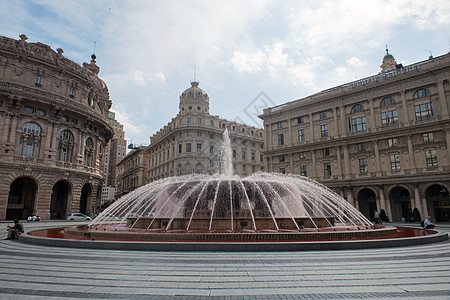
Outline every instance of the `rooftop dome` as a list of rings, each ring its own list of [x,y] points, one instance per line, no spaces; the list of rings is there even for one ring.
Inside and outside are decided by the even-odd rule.
[[[198,81],[191,81],[191,87],[187,89],[183,92],[181,96],[181,100],[204,100],[208,101],[209,97],[208,97],[207,93],[198,87],[199,83]]]
[[[388,52],[388,49],[386,49],[386,54],[383,59],[383,61],[385,61],[389,59],[394,59],[393,55]]]

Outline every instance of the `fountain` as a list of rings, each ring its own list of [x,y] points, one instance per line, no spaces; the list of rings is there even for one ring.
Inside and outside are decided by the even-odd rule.
[[[133,245],[132,249],[159,250],[221,250],[230,251],[253,250],[304,250],[394,246],[405,245],[403,237],[424,236],[420,243],[447,239],[447,234],[429,237],[437,232],[418,230],[412,232],[400,231],[395,227],[375,226],[351,204],[331,190],[321,184],[303,176],[266,173],[259,172],[243,178],[233,175],[230,140],[226,129],[223,138],[222,156],[219,173],[212,175],[195,174],[168,178],[147,184],[122,197],[95,218],[92,222],[85,226],[63,228],[56,233],[52,233],[53,237],[62,237],[61,243],[71,239],[85,239],[74,243],[68,242],[71,247],[91,247],[127,249]],[[412,240],[408,243],[419,243]]]

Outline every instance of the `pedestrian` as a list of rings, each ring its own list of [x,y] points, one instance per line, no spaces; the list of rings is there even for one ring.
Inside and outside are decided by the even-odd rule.
[[[382,225],[381,218],[380,220],[380,215],[378,211],[375,211],[374,216],[374,224],[377,225]]]
[[[428,217],[424,220],[423,224],[423,228],[426,229],[434,229],[435,227],[436,226],[432,223],[431,218],[430,216],[426,216]]]
[[[7,225],[8,231],[7,239],[17,239],[20,234],[23,233],[24,233],[24,228],[22,223],[20,223],[18,219],[15,219],[14,221],[14,225],[12,226]]]

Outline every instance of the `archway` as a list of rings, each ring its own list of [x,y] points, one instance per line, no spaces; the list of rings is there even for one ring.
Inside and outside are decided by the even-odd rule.
[[[90,210],[89,207],[91,206],[92,190],[92,186],[88,183],[86,183],[83,187],[81,191],[80,202],[80,207],[79,212],[83,214],[90,214]]]
[[[50,219],[63,219],[66,217],[66,213],[68,197],[70,192],[70,186],[68,182],[60,180],[53,187],[52,192],[50,210]]]
[[[400,221],[403,217],[407,221],[411,220],[412,216],[412,209],[410,192],[406,188],[402,187],[395,187],[390,191],[389,195],[391,206],[392,213],[392,217],[393,221]]]
[[[438,222],[450,222],[450,199],[449,190],[445,187],[439,184],[435,184],[427,188],[425,193],[426,199],[427,204],[430,209],[430,214],[434,213],[433,221]],[[423,216],[424,219],[427,216]]]
[[[376,195],[374,191],[368,188],[363,188],[358,194],[358,199],[359,209],[362,214],[370,220],[373,220],[374,215],[377,210],[376,197]]]
[[[13,181],[11,185],[8,197],[6,217],[7,220],[16,219],[25,219],[29,216],[34,214],[34,208],[37,189],[37,184],[33,179],[26,177],[22,177]]]

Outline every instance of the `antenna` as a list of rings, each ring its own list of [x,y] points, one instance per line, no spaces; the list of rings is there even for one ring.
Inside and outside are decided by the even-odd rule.
[[[430,50],[425,50],[429,52],[429,59],[432,59],[433,58],[432,51]]]
[[[93,54],[95,54],[96,42],[97,41],[94,41],[94,45]]]

